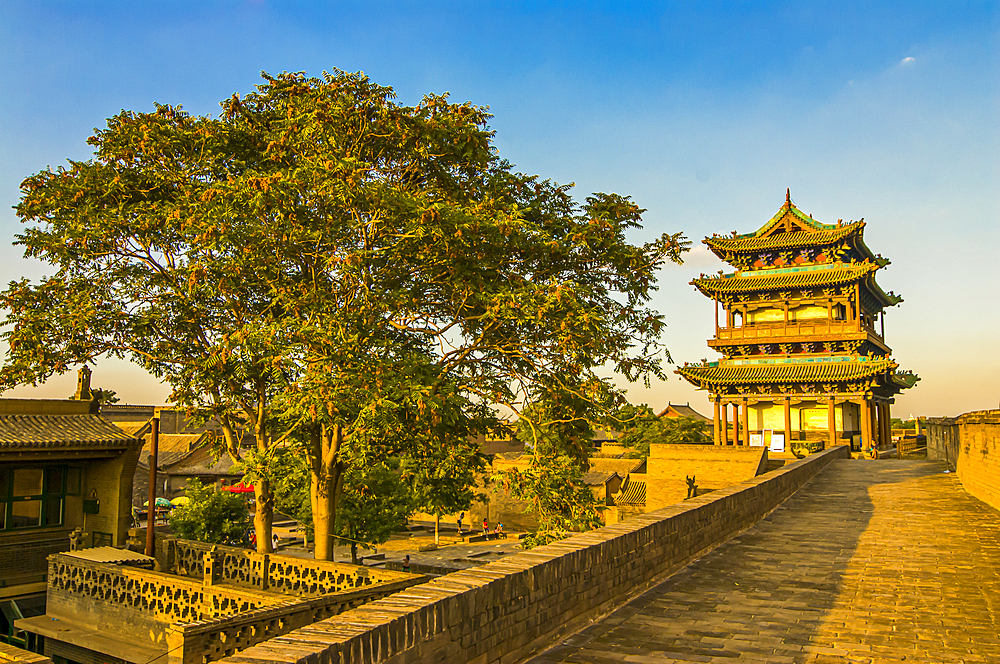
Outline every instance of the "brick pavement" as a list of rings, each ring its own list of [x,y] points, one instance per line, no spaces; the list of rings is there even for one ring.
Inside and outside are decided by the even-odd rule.
[[[901,460],[866,461],[839,459],[761,522],[590,627],[531,660],[531,664],[582,663],[603,664],[685,662],[908,662],[1000,662],[1000,513],[964,492],[955,474],[945,474],[940,462]]]

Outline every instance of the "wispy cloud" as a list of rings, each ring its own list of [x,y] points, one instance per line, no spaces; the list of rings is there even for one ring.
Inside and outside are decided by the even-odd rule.
[[[915,62],[915,58],[910,56],[906,56],[908,57],[904,57],[901,61],[901,64],[905,66],[911,64]]]

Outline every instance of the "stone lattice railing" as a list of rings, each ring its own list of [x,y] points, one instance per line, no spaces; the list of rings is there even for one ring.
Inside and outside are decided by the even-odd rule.
[[[224,658],[247,648],[331,617],[364,604],[396,593],[426,580],[427,576],[407,575],[406,579],[375,584],[359,590],[303,599],[294,599],[272,606],[231,617],[204,621],[169,627],[166,636],[169,664],[202,664]]]
[[[281,599],[231,587],[219,586],[204,586],[201,581],[137,568],[82,560],[65,554],[56,554],[49,558],[49,592],[61,597],[75,596],[136,611],[163,623],[186,623],[251,611],[277,602]]]
[[[164,568],[174,568],[179,575],[201,579],[204,574],[204,555],[214,549],[221,582],[243,587],[296,596],[316,596],[353,590],[373,585],[398,581],[412,577],[402,572],[272,554],[260,554],[254,551],[234,547],[216,546],[189,540],[167,540],[164,546],[173,548],[172,559],[170,553],[165,554]]]
[[[426,581],[427,576],[258,553],[227,547],[214,547],[196,542],[172,541],[177,566],[185,572],[184,576],[85,560],[64,554],[50,556],[48,614],[70,620],[81,615],[94,615],[97,630],[113,630],[122,638],[136,640],[166,651],[166,664],[205,664],[236,652]],[[213,557],[214,578],[206,578],[205,554]],[[260,569],[277,570],[261,576]]]

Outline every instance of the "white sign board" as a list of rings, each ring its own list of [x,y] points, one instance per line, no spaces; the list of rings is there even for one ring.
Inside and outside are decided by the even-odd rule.
[[[770,444],[770,451],[775,452],[785,452],[785,438],[784,433],[772,433]]]
[[[751,433],[749,436],[749,446],[764,446],[764,439],[763,434],[757,434]]]

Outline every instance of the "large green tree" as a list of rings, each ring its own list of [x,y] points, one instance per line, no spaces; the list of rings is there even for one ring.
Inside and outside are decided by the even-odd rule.
[[[153,113],[121,112],[91,138],[95,157],[26,178],[17,214],[32,225],[18,239],[28,256],[51,263],[57,272],[38,283],[14,282],[3,294],[10,350],[0,377],[3,386],[39,381],[104,354],[128,357],[173,386],[172,400],[222,424],[226,451],[243,463],[256,488],[258,547],[270,547],[270,449],[298,439],[306,448],[310,463],[317,558],[330,557],[339,496],[352,463],[379,463],[404,451],[413,432],[446,443],[451,426],[475,433],[494,423],[486,405],[501,404],[518,411],[534,385],[566,370],[583,377],[604,366],[632,380],[660,374],[662,318],[646,306],[660,265],[678,259],[686,244],[679,235],[667,235],[639,247],[627,241],[625,232],[638,226],[643,211],[625,196],[595,194],[579,205],[564,186],[516,172],[494,148],[486,109],[431,94],[414,106],[398,104],[392,91],[360,75],[336,71],[317,79],[298,74],[267,75],[254,93],[224,101],[220,118],[189,116],[178,107],[158,106]],[[242,430],[252,433],[252,445],[239,444]]]

